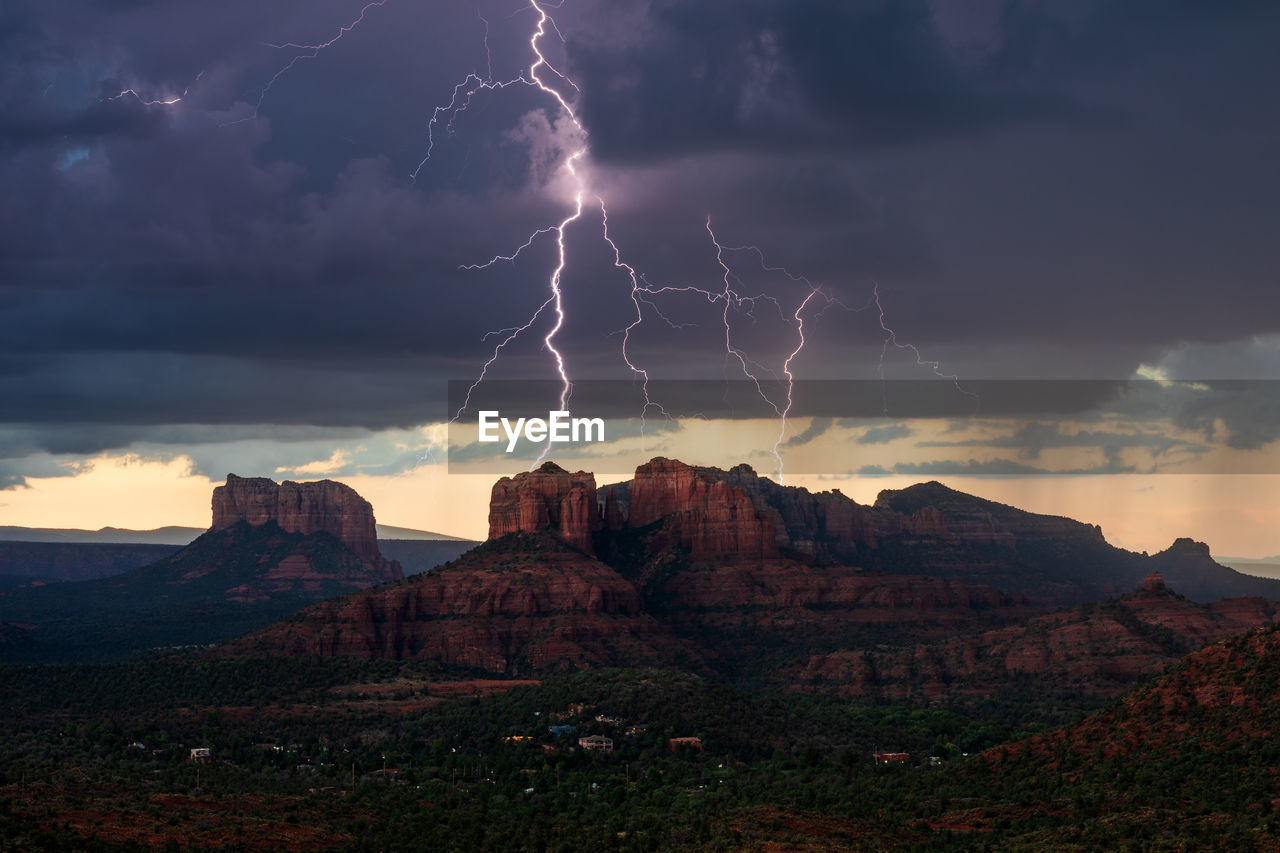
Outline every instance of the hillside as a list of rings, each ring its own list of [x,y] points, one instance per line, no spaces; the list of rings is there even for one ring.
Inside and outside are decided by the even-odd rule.
[[[918,805],[933,827],[947,827],[973,838],[998,839],[997,849],[1045,849],[1276,850],[1277,766],[1280,760],[1280,706],[1274,694],[1280,675],[1280,625],[1238,635],[1190,654],[1184,661],[1079,722],[1051,732],[991,748],[944,780]]]
[[[61,528],[39,528],[5,525],[0,525],[0,542],[86,543],[141,544],[184,546],[204,532],[203,528],[180,526],[168,526],[147,530],[108,527],[92,530]],[[376,524],[377,537],[381,540],[466,541],[457,537],[429,531],[380,524]]]
[[[1256,766],[1262,757],[1280,758],[1276,741],[1280,731],[1280,703],[1276,699],[1276,688],[1280,681],[1280,624],[1239,634],[1196,651],[1167,672],[1076,725],[1007,747],[987,755],[992,762],[1049,758],[1084,767],[1078,759],[1099,756],[1125,765],[1184,760],[1189,756],[1202,756],[1211,764],[1235,763],[1229,756],[1249,755],[1242,765]]]
[[[0,659],[21,661],[116,657],[149,648],[205,644],[221,641],[268,623],[309,603],[403,576],[398,564],[384,560],[377,548],[371,507],[350,488],[326,480],[316,484],[276,484],[268,480],[246,480],[232,476],[213,495],[213,526],[188,546],[147,566],[104,579],[17,588],[0,594],[0,620],[20,627],[22,640],[0,647]]]
[[[845,697],[889,700],[978,698],[1006,703],[1019,700],[1019,694],[1033,694],[1042,702],[1060,696],[1077,702],[1082,696],[1097,701],[1114,697],[1146,677],[1161,672],[1193,650],[1227,637],[1273,624],[1280,613],[1280,605],[1262,598],[1225,599],[1209,605],[1196,604],[1167,587],[1159,574],[1150,576],[1142,588],[1114,599],[1080,605],[979,634],[897,649],[870,649],[813,656],[796,675],[797,685],[830,686]]]
[[[510,675],[606,665],[690,665],[743,685],[792,686],[876,699],[931,701],[950,695],[985,698],[1027,690],[1069,698],[1068,707],[1094,706],[1201,645],[1273,621],[1278,607],[1262,598],[1200,605],[1171,591],[1153,574],[1146,590],[1040,617],[1047,605],[972,579],[1020,574],[1042,594],[1054,588],[1067,603],[1098,584],[1096,562],[1069,575],[1065,564],[1080,554],[1068,547],[1049,553],[1052,542],[1076,542],[1127,566],[1165,564],[1167,555],[1148,558],[1109,547],[1095,528],[980,501],[933,484],[883,495],[878,505],[838,518],[843,496],[784,489],[739,467],[728,473],[660,459],[640,467],[634,481],[597,490],[591,473],[565,471],[552,463],[494,484],[490,510],[491,540],[426,576],[323,603],[229,646],[223,653],[331,655],[425,660]],[[918,573],[871,571],[832,560],[833,548],[851,543],[869,564],[915,565]],[[957,566],[952,552],[991,546],[1002,550],[985,563]],[[1196,546],[1180,546],[1176,553],[1193,568],[1208,555]]]
[[[543,534],[520,534],[482,545],[427,574],[316,605],[219,650],[223,654],[288,654],[424,660],[507,675],[532,671],[679,661],[697,666],[697,656],[684,648],[669,628],[645,613],[637,589],[607,566]]]
[[[150,564],[181,549],[176,545],[121,543],[99,543],[83,541],[0,541],[0,588],[21,586],[35,581],[44,582],[89,580],[113,576]],[[458,556],[478,543],[467,540],[448,538],[380,539],[377,547],[388,560],[400,563],[406,575],[427,571]],[[198,531],[190,537],[194,539],[203,531]]]
[[[177,551],[180,546],[157,544],[124,544],[112,543],[0,541],[0,576],[12,580],[11,585],[37,580],[46,582],[91,580],[119,574],[152,563]]]

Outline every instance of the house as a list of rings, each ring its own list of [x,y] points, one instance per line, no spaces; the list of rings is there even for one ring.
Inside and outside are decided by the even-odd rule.
[[[642,734],[649,729],[649,724],[635,724],[627,727],[624,733],[629,736],[634,736]]]
[[[703,745],[699,737],[678,737],[668,739],[669,747],[673,752],[682,747],[686,747],[701,751],[703,750]]]
[[[897,752],[895,753],[873,753],[874,762],[878,765],[900,764],[904,764],[908,762],[910,757],[908,753]]]
[[[190,751],[190,761],[198,763],[208,763],[211,759],[211,748],[205,747],[200,748],[192,748]]]
[[[590,750],[606,752],[612,752],[613,748],[613,741],[611,738],[599,735],[593,735],[580,738],[578,742],[580,747],[586,750]]]

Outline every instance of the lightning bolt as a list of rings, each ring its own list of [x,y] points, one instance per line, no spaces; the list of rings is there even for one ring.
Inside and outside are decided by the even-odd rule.
[[[153,99],[147,99],[136,90],[131,88],[121,90],[119,94],[102,99],[106,101],[120,100],[131,96],[144,106],[170,106],[182,101],[188,92],[185,89],[183,95],[169,98]]]
[[[536,229],[512,251],[496,254],[484,262],[459,265],[461,270],[483,270],[500,263],[515,264],[539,239],[554,238],[557,258],[546,279],[546,297],[523,323],[485,333],[482,342],[497,340],[450,423],[458,420],[470,405],[472,395],[508,347],[542,323],[547,323],[541,347],[549,353],[560,384],[559,409],[567,409],[573,390],[568,363],[556,340],[568,320],[561,282],[569,261],[568,229],[582,220],[588,193],[600,210],[600,237],[612,252],[614,267],[626,275],[634,317],[620,331],[622,361],[639,382],[643,396],[641,427],[651,410],[670,420],[672,415],[650,395],[651,373],[634,357],[632,335],[651,317],[676,330],[697,325],[675,320],[661,307],[665,297],[692,294],[719,308],[726,379],[732,364],[748,379],[779,421],[779,430],[772,447],[778,481],[784,480],[782,449],[794,403],[795,374],[792,367],[806,347],[806,322],[817,320],[831,307],[860,312],[874,303],[883,337],[878,372],[884,382],[886,357],[891,347],[912,352],[916,364],[953,383],[963,393],[958,376],[944,372],[938,361],[926,359],[917,345],[902,342],[888,323],[877,283],[866,306],[853,309],[803,276],[769,263],[759,246],[726,246],[718,239],[709,214],[703,224],[721,274],[717,287],[652,284],[627,260],[610,230],[608,206],[603,196],[590,191],[580,166],[588,154],[588,134],[574,106],[580,87],[548,59],[541,46],[550,29],[564,43],[564,36],[547,10],[561,8],[543,0],[528,0],[527,8],[538,16],[527,41],[532,58],[526,70],[507,80],[494,80],[489,21],[477,10],[483,28],[484,74],[474,70],[454,85],[449,101],[434,108],[427,124],[426,150],[408,178],[414,183],[433,156],[439,132],[452,136],[456,121],[481,93],[498,92],[511,87],[533,88],[553,100],[560,116],[569,122],[581,142],[566,153],[560,165],[575,187],[571,209],[557,222]],[[751,357],[735,340],[734,313],[759,323],[758,308],[766,307],[794,332],[794,344],[781,363],[781,375]],[[389,0],[370,0],[361,7],[358,15],[325,41],[266,43],[272,50],[296,52],[262,85],[250,116],[227,123],[235,124],[255,118],[278,82],[302,62],[314,60],[366,21],[373,9],[385,6]],[[780,274],[803,289],[804,297],[789,305],[768,292],[749,294],[727,256],[736,253],[753,253],[764,272]],[[187,98],[190,86],[179,96],[148,98],[132,87],[104,100],[131,98],[146,106],[172,106]],[[765,389],[765,376],[781,384],[786,396],[775,401]],[[541,464],[551,446],[548,442],[533,465]]]
[[[295,55],[284,65],[277,70],[263,86],[249,116],[222,124],[223,127],[236,125],[257,118],[266,99],[277,82],[296,66],[300,62],[317,59],[321,53],[338,42],[347,34],[362,24],[371,9],[384,6],[389,0],[372,0],[362,7],[357,17],[347,24],[339,26],[338,32],[331,38],[326,41],[313,44],[304,44],[295,42],[275,43],[267,42],[265,46],[278,50],[297,50],[302,52]]]
[[[499,262],[513,262],[542,235],[554,234],[557,250],[557,262],[548,279],[549,294],[524,324],[497,332],[502,337],[483,366],[479,375],[468,389],[463,402],[452,420],[457,421],[470,404],[471,395],[484,379],[505,348],[536,324],[548,308],[555,319],[543,338],[543,346],[551,355],[561,383],[559,410],[567,409],[572,387],[564,354],[556,347],[555,338],[564,325],[566,317],[561,282],[568,260],[565,231],[582,216],[587,189],[585,181],[578,170],[578,163],[587,153],[585,142],[568,154],[562,164],[577,186],[572,211],[557,224],[535,230],[524,243],[509,254],[499,254],[482,263],[461,265],[460,269],[473,270],[487,268]],[[541,76],[541,70],[548,70],[577,92],[579,88],[547,60],[539,45],[549,24],[554,28],[554,22],[537,0],[530,0],[530,7],[540,16],[528,43],[534,59],[525,73],[506,81],[492,81],[492,62],[488,47],[488,22],[481,16],[485,26],[485,50],[490,77],[482,80],[474,71],[456,85],[450,103],[435,108],[428,124],[428,147],[424,157],[410,176],[413,181],[431,157],[435,142],[435,129],[443,116],[449,116],[445,128],[450,134],[456,117],[468,108],[473,97],[481,91],[499,90],[514,85],[531,86],[552,97],[584,141],[587,135],[572,105],[564,95]],[[542,462],[550,448],[548,442],[533,466]],[[486,340],[496,333],[487,333]]]
[[[104,101],[116,101],[131,97],[144,106],[171,106],[181,102],[186,99],[191,89],[203,76],[205,71],[201,70],[180,95],[164,98],[147,98],[134,88],[128,88],[121,90],[118,94],[100,99]],[[55,84],[50,84],[50,90]],[[49,89],[45,89],[46,96]]]
[[[886,313],[880,300],[879,283],[875,282],[873,289],[873,301],[878,313],[878,322],[884,334],[878,367],[878,372],[882,385],[883,414],[888,415],[887,392],[884,391],[885,378],[884,365],[889,346],[902,350],[908,350],[913,354],[916,365],[927,368],[937,377],[951,381],[957,391],[980,403],[980,398],[978,394],[963,387],[957,374],[944,373],[938,360],[926,360],[918,347],[914,344],[898,342],[896,331],[886,324]]]
[[[644,378],[645,408],[656,405],[648,395],[648,373],[635,365],[630,359],[627,349],[630,333],[644,321],[644,305],[671,328],[680,328],[692,324],[677,324],[657,306],[657,297],[673,293],[696,294],[712,304],[720,304],[727,374],[728,365],[735,360],[745,377],[752,382],[758,395],[773,411],[779,421],[779,432],[771,451],[776,463],[775,475],[782,482],[784,467],[780,449],[788,428],[788,418],[794,405],[794,374],[790,367],[806,345],[804,330],[805,312],[816,298],[824,302],[823,311],[832,305],[848,309],[846,305],[803,276],[793,274],[784,268],[768,264],[763,251],[755,246],[728,247],[719,242],[708,216],[704,224],[722,274],[720,288],[716,290],[690,285],[653,286],[622,260],[615,244],[609,241],[615,252],[615,265],[627,271],[632,283],[631,297],[637,316],[623,331],[623,357],[630,368]],[[784,360],[782,367],[785,400],[777,403],[765,390],[760,371],[777,381],[778,377],[773,371],[757,362],[734,342],[730,310],[739,311],[756,321],[755,309],[759,303],[768,303],[776,309],[783,320],[792,324],[796,335],[796,344]],[[808,292],[792,311],[785,310],[779,298],[766,293],[745,296],[733,283],[742,283],[724,256],[726,252],[753,252],[766,272],[780,272],[793,282],[804,285]]]
[[[622,361],[639,382],[643,396],[641,429],[651,409],[668,419],[672,416],[650,395],[651,372],[639,364],[632,352],[632,334],[644,324],[648,314],[676,329],[696,325],[673,321],[660,306],[663,297],[675,294],[695,295],[720,308],[726,372],[734,362],[779,420],[779,430],[772,447],[778,481],[783,481],[782,447],[794,403],[795,374],[792,366],[806,347],[805,323],[821,317],[832,306],[856,312],[875,304],[884,338],[879,369],[883,380],[884,360],[890,346],[913,351],[918,364],[958,383],[958,377],[942,373],[939,362],[926,360],[917,346],[901,343],[887,323],[877,286],[866,306],[853,309],[804,277],[768,263],[763,251],[755,246],[724,246],[717,237],[709,215],[703,223],[722,274],[715,289],[689,285],[653,285],[626,259],[610,230],[608,208],[603,195],[592,193],[600,214],[601,237],[612,253],[614,267],[628,277],[633,318],[620,331]],[[484,27],[485,76],[474,70],[454,86],[448,102],[435,107],[427,124],[426,152],[409,176],[414,182],[433,157],[439,131],[452,136],[457,118],[469,109],[477,95],[517,86],[534,88],[553,99],[561,115],[571,123],[582,143],[566,154],[560,166],[571,178],[575,187],[572,209],[557,223],[538,228],[511,252],[499,253],[482,262],[459,265],[462,270],[483,270],[500,263],[514,263],[541,238],[554,237],[557,260],[547,279],[547,295],[524,323],[486,333],[482,340],[498,339],[450,422],[458,421],[471,404],[471,396],[509,346],[549,316],[551,322],[541,341],[550,356],[560,383],[559,407],[566,410],[573,388],[565,356],[555,342],[567,319],[561,281],[568,262],[567,229],[582,219],[588,187],[578,165],[588,154],[587,131],[561,85],[579,94],[579,87],[549,61],[539,45],[551,28],[563,43],[564,38],[547,8],[560,8],[537,0],[528,0],[538,19],[528,41],[533,60],[525,71],[507,80],[493,80],[488,20],[477,13]],[[741,313],[757,323],[756,309],[767,304],[794,330],[795,342],[780,366],[785,398],[776,402],[765,390],[763,375],[779,380],[774,371],[752,359],[735,341],[732,313]],[[770,293],[746,294],[725,254],[738,252],[753,252],[765,272],[780,273],[805,289],[805,295],[791,309]],[[551,447],[548,442],[531,467],[541,463]],[[543,73],[555,76],[554,86]]]

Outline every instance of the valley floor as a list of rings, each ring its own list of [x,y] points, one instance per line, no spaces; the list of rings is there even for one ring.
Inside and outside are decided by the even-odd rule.
[[[1254,729],[1232,732],[1231,703],[1187,714],[1176,745],[1146,752],[1138,741],[1156,739],[1143,727],[1166,699],[1146,687],[1068,729],[1052,732],[1043,721],[1059,722],[1074,709],[1026,704],[986,710],[858,704],[826,697],[749,693],[684,673],[653,670],[602,670],[531,680],[472,678],[419,664],[339,660],[173,658],[131,663],[0,668],[0,693],[10,722],[0,737],[0,849],[480,850],[1157,849],[1275,849],[1280,817],[1275,781],[1280,745],[1268,724],[1275,712],[1253,713]],[[1204,663],[1173,673],[1186,680],[1208,671]],[[580,740],[593,736],[611,751],[585,749]]]

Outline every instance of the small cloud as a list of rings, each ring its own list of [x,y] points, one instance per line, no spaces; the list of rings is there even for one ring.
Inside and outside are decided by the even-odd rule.
[[[289,473],[295,475],[311,476],[335,474],[351,464],[351,454],[345,449],[339,448],[334,450],[328,459],[312,461],[303,465],[291,467],[289,466],[277,467],[274,472],[278,474]]]
[[[976,460],[941,460],[919,463],[899,463],[894,465],[892,473],[907,476],[967,476],[1006,477],[1029,476],[1076,476],[1125,473],[1134,473],[1137,468],[1120,464],[1118,458],[1109,458],[1105,464],[1089,468],[1058,470],[1030,466],[1008,459]]]
[[[806,428],[801,432],[789,438],[783,443],[782,447],[794,447],[807,444],[831,429],[835,422],[832,417],[813,417]]]
[[[1168,371],[1162,367],[1144,364],[1140,364],[1135,372],[1138,377],[1162,383],[1167,383],[1171,380]]]
[[[1203,452],[1206,448],[1177,438],[1172,438],[1159,431],[1133,426],[1126,432],[1099,430],[1081,430],[1074,432],[1064,432],[1059,425],[1040,422],[1030,422],[1022,425],[1012,433],[989,438],[972,437],[960,440],[946,441],[937,440],[920,442],[917,446],[923,448],[969,447],[989,447],[1018,450],[1024,458],[1038,459],[1045,449],[1078,448],[1083,449],[1094,448],[1110,455],[1128,447],[1147,449],[1153,456],[1166,456],[1175,450],[1197,453]]]
[[[905,424],[893,424],[880,427],[874,427],[868,430],[857,439],[857,443],[866,445],[877,444],[887,444],[895,440],[908,437],[914,434],[913,430]]]

